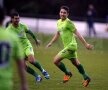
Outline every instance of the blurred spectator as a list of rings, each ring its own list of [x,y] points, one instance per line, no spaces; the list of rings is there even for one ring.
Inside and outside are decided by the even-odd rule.
[[[93,32],[94,36],[96,36],[96,32],[94,26],[94,17],[96,14],[96,12],[93,5],[91,4],[89,4],[87,12],[87,20],[88,32],[90,38]]]
[[[106,17],[106,30],[108,33],[108,14]]]
[[[18,39],[14,34],[4,30],[4,27],[3,29],[2,25],[5,15],[4,16],[4,11],[0,6],[0,90],[14,90],[12,89],[13,85],[12,87],[13,81],[12,77],[13,75],[13,67],[12,65],[13,59],[16,63],[19,71],[19,75],[21,79],[20,85],[21,83],[21,90],[28,90],[27,87],[24,68],[24,63],[22,59],[23,59],[24,55],[21,51],[22,51],[22,49]]]

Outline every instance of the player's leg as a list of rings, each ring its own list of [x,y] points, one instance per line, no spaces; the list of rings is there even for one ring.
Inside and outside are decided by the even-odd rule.
[[[58,53],[55,57],[54,59],[54,63],[59,69],[65,73],[64,80],[63,81],[64,83],[68,81],[69,81],[69,80],[72,75],[72,74],[65,66],[63,62],[60,62],[65,58],[67,58],[68,54],[66,50],[64,49]]]
[[[28,57],[28,61],[37,68],[42,72],[43,70],[42,66],[40,64],[36,59],[35,61],[34,55],[31,54],[26,57]]]
[[[91,23],[89,21],[88,23],[88,36],[91,37],[92,32],[91,28],[92,29]]]
[[[26,68],[25,66],[27,72],[32,75],[36,77],[36,81],[38,82],[42,81],[42,80],[41,76],[36,73],[38,72],[36,72],[30,67],[26,64]]]
[[[92,27],[92,28],[94,36],[96,36],[96,31],[95,30],[94,23]]]
[[[64,58],[65,58],[69,59],[73,57],[72,55],[73,51],[75,51],[77,49],[77,45],[76,44],[74,45],[70,44],[62,50],[56,55],[54,59],[54,63],[64,72],[65,72],[66,75],[68,75],[70,71],[66,69],[65,65],[61,62]]]
[[[30,74],[36,77],[39,75],[32,69],[32,68],[28,66],[26,62],[27,58],[26,57],[24,62],[25,70]]]
[[[28,58],[29,62],[33,65],[40,70],[47,80],[48,79],[50,78],[48,72],[41,66],[39,62],[35,60],[34,55],[29,55]]]
[[[48,79],[50,78],[48,72],[41,66],[39,62],[35,59],[34,54],[32,47],[28,47],[27,50],[26,54],[28,58],[28,61],[33,65],[40,70],[47,80]]]
[[[67,75],[70,74],[69,71],[65,66],[63,62],[60,62],[64,59],[63,58],[57,55],[56,55],[54,59],[54,64],[62,71]]]
[[[87,87],[91,79],[90,78],[85,71],[82,64],[80,63],[78,59],[74,58],[70,60],[72,61],[70,62],[72,62],[75,67],[76,65],[76,67],[78,70],[81,75],[82,73],[83,79],[84,77],[83,86]]]
[[[26,60],[27,62],[27,57],[26,57],[24,62],[25,70],[30,74],[34,76],[35,76],[36,83],[37,82],[43,81],[42,80],[41,76],[36,73],[38,72],[35,72],[32,68],[27,65]]]

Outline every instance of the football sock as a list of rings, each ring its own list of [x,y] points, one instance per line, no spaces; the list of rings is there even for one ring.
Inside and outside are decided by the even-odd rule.
[[[68,75],[69,74],[69,70],[67,70],[64,64],[65,63],[60,62],[60,63],[61,64],[57,65],[59,69],[63,71],[64,73]]]
[[[41,65],[36,61],[37,62],[32,62],[31,64],[38,68],[42,73],[43,69]]]
[[[88,77],[88,76],[85,71],[82,65],[81,64],[77,66],[79,67],[77,67],[79,71],[83,76],[84,79],[87,79]]]
[[[26,66],[26,67],[26,71],[30,74],[36,77],[39,75],[31,68],[32,67]]]

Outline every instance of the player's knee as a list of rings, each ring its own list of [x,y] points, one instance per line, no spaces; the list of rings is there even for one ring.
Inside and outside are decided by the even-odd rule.
[[[60,63],[58,59],[54,59],[54,61],[53,61],[55,65],[58,65]]]
[[[74,66],[78,67],[80,64],[81,63],[77,60],[73,60],[73,62],[72,62]]]
[[[31,63],[34,63],[35,61],[34,55],[33,57],[32,55],[28,57],[28,61]]]
[[[55,58],[53,62],[56,66],[58,63],[58,62]]]
[[[31,59],[28,61],[32,64],[36,62],[35,59]]]
[[[54,61],[53,61],[55,65],[59,65],[62,59],[61,57],[57,56],[55,56]]]
[[[56,59],[54,57],[53,63],[56,64]]]

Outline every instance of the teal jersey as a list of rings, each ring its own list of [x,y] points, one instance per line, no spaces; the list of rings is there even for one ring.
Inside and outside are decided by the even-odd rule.
[[[0,90],[12,90],[12,86],[13,78],[12,80],[13,72],[13,67],[12,65],[13,61],[18,60],[20,60],[24,58],[24,55],[22,51],[21,53],[22,49],[21,44],[19,42],[18,38],[14,34],[9,32],[5,30],[1,27],[0,28]]]
[[[8,31],[13,32],[17,34],[17,37],[19,37],[20,41],[23,46],[23,48],[26,48],[27,46],[31,46],[32,48],[31,44],[26,35],[26,32],[29,30],[27,26],[23,24],[19,23],[19,26],[17,27],[15,27],[11,24],[8,26],[6,30],[10,30]]]
[[[65,47],[70,44],[78,45],[77,44],[75,38],[74,33],[76,29],[75,26],[71,20],[67,18],[67,19],[63,21],[60,19],[58,20],[57,25],[58,31],[60,32],[60,36],[61,36],[64,46]]]

